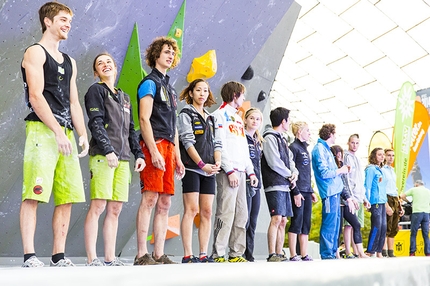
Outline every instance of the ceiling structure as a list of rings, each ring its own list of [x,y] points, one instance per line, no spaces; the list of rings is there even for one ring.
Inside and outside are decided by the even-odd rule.
[[[337,136],[336,143],[345,147],[350,134],[358,133],[362,141],[358,154],[363,159],[367,157],[367,151],[370,140],[375,131],[382,131],[390,138],[392,137],[397,97],[402,84],[407,81],[412,82],[416,91],[430,87],[430,76],[428,72],[430,65],[430,38],[428,34],[430,30],[430,1],[418,0],[360,0],[295,0],[302,7],[270,94],[271,107],[284,106],[291,110],[292,121],[305,121],[309,124],[312,134],[311,146],[317,141],[319,128],[325,123],[332,123],[336,125]]]

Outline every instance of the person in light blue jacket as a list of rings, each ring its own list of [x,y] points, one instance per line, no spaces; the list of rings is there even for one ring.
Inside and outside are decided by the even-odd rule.
[[[340,168],[338,168],[335,162],[334,157],[330,149],[331,145],[335,144],[336,134],[336,128],[334,124],[324,124],[319,131],[319,138],[312,151],[312,168],[314,172],[315,179],[322,202],[322,221],[320,231],[320,253],[321,259],[336,259],[336,254],[338,246],[338,239],[340,223],[340,197],[343,187],[343,183],[340,175],[348,173],[348,167],[345,165]]]
[[[375,252],[378,258],[382,258],[382,249],[384,245],[386,233],[386,206],[387,200],[386,189],[387,181],[381,168],[383,166],[385,158],[385,154],[383,149],[377,147],[372,150],[368,158],[369,164],[365,170],[365,182],[364,182],[366,193],[366,199],[370,202],[371,206],[370,210],[371,214],[371,229],[369,235],[367,251],[370,256],[375,256]]]

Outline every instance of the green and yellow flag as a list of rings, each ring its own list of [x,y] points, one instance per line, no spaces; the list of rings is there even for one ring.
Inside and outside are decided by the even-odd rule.
[[[404,189],[408,175],[408,168],[411,143],[412,129],[416,94],[412,84],[409,82],[405,82],[401,87],[397,102],[394,127],[394,142],[395,160],[396,180],[398,192],[404,191]]]

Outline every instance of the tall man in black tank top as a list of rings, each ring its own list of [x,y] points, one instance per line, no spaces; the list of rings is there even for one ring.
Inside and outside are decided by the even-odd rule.
[[[52,221],[53,227],[53,244],[51,266],[75,266],[70,260],[64,257],[66,238],[69,226],[72,203],[84,202],[85,198],[80,167],[78,158],[85,156],[88,152],[89,147],[82,109],[79,102],[76,81],[76,63],[73,59],[59,51],[59,42],[68,38],[73,13],[69,7],[57,2],[47,2],[40,8],[39,14],[43,35],[41,40],[28,48],[25,52],[21,67],[23,76],[27,102],[31,113],[25,118],[27,136],[24,157],[24,178],[22,203],[20,213],[20,223],[24,254],[24,262],[23,267],[39,267],[44,265],[35,255],[34,238],[36,226],[36,210],[39,202],[49,202],[51,191],[54,195],[55,207]],[[82,152],[78,155],[72,128],[76,128]]]

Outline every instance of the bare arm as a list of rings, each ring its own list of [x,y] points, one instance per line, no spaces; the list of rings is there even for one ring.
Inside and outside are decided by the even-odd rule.
[[[89,149],[89,145],[87,135],[82,108],[80,104],[78,96],[78,92],[76,83],[77,69],[75,60],[71,58],[72,66],[73,71],[70,84],[70,104],[72,120],[74,126],[79,137],[79,145],[83,148],[82,152],[77,157],[83,157],[87,155]]]
[[[155,167],[164,171],[165,169],[165,163],[164,159],[159,152],[157,148],[153,133],[152,127],[150,122],[150,118],[152,114],[153,103],[153,99],[151,95],[146,95],[140,99],[139,104],[140,111],[139,112],[139,120],[141,132],[145,144],[149,151],[151,156],[151,161],[154,166]]]
[[[178,180],[182,179],[185,174],[185,167],[182,162],[180,154],[179,144],[179,140],[178,131],[176,127],[175,132],[175,137],[174,139],[175,145],[176,171],[176,177]]]
[[[46,58],[45,52],[43,51],[42,47],[36,45],[31,47],[26,50],[22,64],[25,70],[28,87],[29,99],[31,105],[35,113],[46,126],[54,132],[58,147],[58,151],[62,154],[66,155],[70,155],[72,151],[72,146],[63,129],[55,118],[43,94],[44,84],[45,84],[43,66],[45,62]]]

